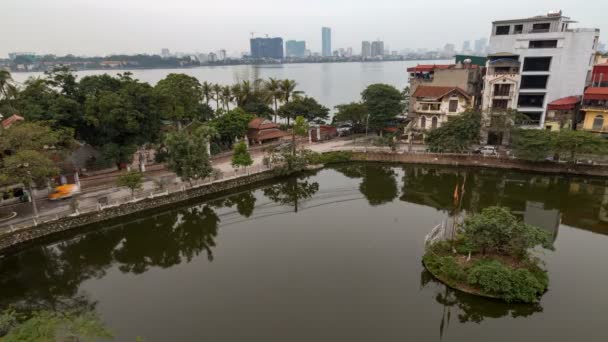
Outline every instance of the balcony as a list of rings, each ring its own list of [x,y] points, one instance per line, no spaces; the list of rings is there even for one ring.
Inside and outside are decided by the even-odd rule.
[[[495,98],[499,97],[508,98],[509,98],[513,97],[514,93],[514,91],[495,91],[490,95]]]
[[[418,104],[416,107],[416,112],[420,113],[429,114],[442,114],[441,107],[441,103],[421,103],[423,104]]]

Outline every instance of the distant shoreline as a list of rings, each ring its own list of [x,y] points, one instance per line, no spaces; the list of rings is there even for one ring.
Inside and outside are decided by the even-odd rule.
[[[162,66],[154,67],[145,67],[129,66],[114,68],[70,68],[74,71],[119,71],[142,70],[157,70],[161,69],[174,70],[180,70],[193,69],[207,67],[214,67],[237,66],[243,65],[258,66],[269,66],[293,64],[331,64],[354,63],[376,63],[399,62],[424,61],[445,61],[449,59],[439,58],[437,59],[405,59],[383,60],[359,60],[337,61],[293,61],[277,63],[218,63],[197,65],[193,66],[173,67]],[[53,69],[37,70],[13,70],[9,68],[7,69],[12,73],[42,73]],[[58,65],[55,67],[59,67],[63,65]]]

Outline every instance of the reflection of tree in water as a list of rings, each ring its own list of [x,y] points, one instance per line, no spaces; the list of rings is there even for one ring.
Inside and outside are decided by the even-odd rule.
[[[349,178],[355,179],[356,178],[363,178],[365,174],[365,164],[359,163],[350,163],[348,164],[344,164],[333,166],[332,169],[341,173],[345,176]]]
[[[217,237],[219,218],[209,206],[204,205],[181,209],[171,213],[170,218],[160,217],[161,224],[145,229],[134,229],[126,228],[123,242],[114,252],[114,258],[120,265],[121,271],[139,274],[146,271],[152,266],[167,268],[181,263],[183,257],[189,262],[195,256],[199,255],[202,251],[206,251],[208,259],[213,261],[213,256],[211,248],[215,246],[214,238]]]
[[[372,206],[376,206],[391,202],[398,196],[398,191],[396,179],[396,174],[391,167],[376,165],[364,165],[363,172],[363,178],[359,188],[361,192]]]
[[[425,287],[430,283],[436,284],[440,288],[435,295],[435,301],[443,307],[439,327],[440,339],[444,336],[451,322],[452,314],[457,314],[459,323],[465,323],[470,322],[479,324],[487,318],[499,318],[507,316],[514,318],[530,316],[543,310],[542,306],[538,303],[530,304],[511,304],[500,301],[474,296],[452,289],[436,280],[428,271],[424,270],[421,274],[421,287]]]
[[[264,195],[272,201],[280,204],[294,207],[294,212],[298,212],[301,202],[310,198],[319,190],[319,184],[316,182],[310,182],[304,179],[295,177],[291,177],[283,182],[263,188]]]
[[[256,202],[256,198],[253,191],[245,191],[238,194],[215,200],[208,203],[210,206],[217,207],[231,207],[236,206],[237,212],[244,217],[249,218],[253,214]]]

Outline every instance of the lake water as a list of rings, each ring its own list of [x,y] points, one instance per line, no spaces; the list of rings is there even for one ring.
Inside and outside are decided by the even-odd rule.
[[[165,69],[131,70],[135,78],[154,84],[170,73],[184,73],[195,77],[201,81],[205,81],[227,85],[242,80],[249,80],[259,78],[266,79],[270,77],[281,79],[292,79],[297,81],[298,85],[297,89],[301,90],[332,110],[336,105],[360,100],[360,93],[369,85],[375,83],[384,83],[392,85],[401,90],[408,84],[407,68],[419,64],[435,64],[450,63],[450,61],[435,61],[410,61],[334,63],[289,64],[277,65],[264,65],[210,66],[187,69]],[[13,78],[18,82],[22,83],[29,77],[43,75],[40,73],[14,73]],[[80,77],[105,73],[114,74],[126,71],[80,71],[76,73]]]
[[[480,169],[464,169],[376,164],[354,164],[324,169],[315,173],[273,181],[221,197],[107,223],[36,245],[0,260],[0,308],[13,304],[28,308],[88,308],[98,312],[119,341],[134,341],[137,335],[148,341],[563,341],[608,341],[608,298],[606,294],[608,249],[608,184],[607,180]],[[427,274],[421,264],[424,236],[451,212],[454,184],[467,176],[463,207],[472,213],[491,205],[506,205],[531,224],[539,225],[554,236],[556,250],[542,255],[549,273],[550,288],[537,305],[515,305],[479,298],[447,289]]]

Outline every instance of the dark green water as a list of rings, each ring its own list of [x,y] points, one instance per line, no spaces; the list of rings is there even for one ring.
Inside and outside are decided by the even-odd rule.
[[[97,311],[120,341],[132,341],[139,335],[150,341],[440,341],[608,341],[608,211],[608,180],[488,170],[476,170],[367,164],[355,164],[322,170],[316,174],[275,182],[233,195],[117,223],[85,233],[42,244],[0,260],[0,307],[13,304],[28,308],[89,308]],[[497,204],[510,207],[530,223],[540,225],[554,234],[556,251],[543,255],[550,278],[550,288],[538,305],[510,305],[450,291],[426,275],[420,262],[424,236],[452,210],[452,194],[456,181],[467,176],[464,206],[469,212]]]

